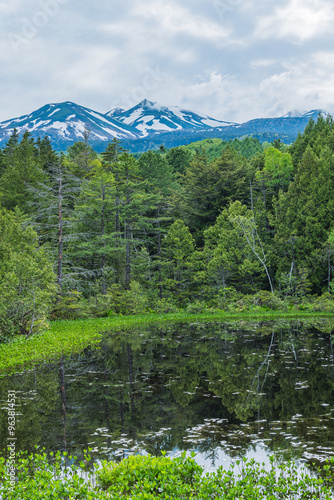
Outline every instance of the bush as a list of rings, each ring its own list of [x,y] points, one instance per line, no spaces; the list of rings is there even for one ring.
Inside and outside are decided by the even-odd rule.
[[[102,465],[102,470],[97,472],[97,478],[98,486],[110,493],[112,499],[131,498],[135,499],[144,498],[150,499],[161,498],[190,498],[196,484],[200,481],[203,470],[195,461],[190,458],[186,458],[184,453],[181,457],[173,459],[164,456],[159,458],[150,456],[131,456],[117,464],[105,462]]]
[[[81,294],[74,290],[63,296],[60,301],[56,304],[52,312],[51,317],[52,320],[62,319],[65,320],[70,320],[79,319],[85,317],[86,315],[83,308],[83,303],[81,299]]]
[[[171,299],[161,298],[163,299],[158,299],[154,304],[153,302],[152,310],[157,313],[175,313],[180,312],[180,309],[174,303]]]
[[[273,310],[282,309],[285,307],[283,301],[278,297],[274,294],[268,291],[261,291],[257,293],[256,293],[253,298],[253,304]]]
[[[111,306],[110,311],[114,313],[121,314],[140,314],[148,311],[149,302],[146,290],[142,286],[142,285],[135,281],[132,281],[129,290],[125,290],[119,285],[113,285],[108,289],[107,294],[109,298]]]
[[[197,300],[188,304],[184,312],[197,314],[203,313],[208,311],[208,306],[204,303],[200,301]]]
[[[329,312],[334,312],[334,296],[331,294],[327,292],[322,295],[316,299],[312,305],[312,310],[314,311]]]
[[[317,470],[319,476],[310,476],[307,470],[298,471],[295,463],[275,464],[272,457],[270,470],[266,470],[262,464],[246,459],[239,460],[227,470],[220,467],[216,473],[204,474],[202,467],[191,458],[184,453],[178,458],[143,456],[131,456],[118,463],[104,461],[100,466],[96,466],[96,485],[91,479],[93,474],[89,468],[90,457],[84,454],[85,462],[78,462],[77,457],[71,457],[58,452],[49,457],[45,454],[18,454],[16,458],[16,481],[8,475],[6,459],[0,456],[0,495],[5,500],[48,500],[55,499],[78,500],[144,500],[167,499],[180,500],[187,499],[264,500],[281,498],[290,499],[296,498],[314,500],[333,500],[334,459],[324,464],[322,468]]]

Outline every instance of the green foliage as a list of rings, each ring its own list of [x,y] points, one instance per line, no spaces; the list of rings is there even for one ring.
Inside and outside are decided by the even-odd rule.
[[[138,172],[139,176],[148,181],[150,190],[161,192],[164,196],[169,196],[173,189],[177,189],[176,175],[167,158],[163,157],[159,152],[152,151],[148,151],[142,154],[138,162]]]
[[[181,187],[180,191],[176,196],[177,210],[182,214],[182,218],[187,224],[194,235],[197,242],[202,243],[203,235],[203,230],[214,224],[221,210],[232,202],[238,200],[243,202],[249,199],[249,184],[251,177],[251,167],[243,157],[238,154],[231,145],[222,152],[220,157],[212,161],[209,160],[204,150],[197,151],[195,156],[186,171],[184,176],[180,179]]]
[[[147,295],[140,284],[136,281],[132,280],[129,286],[129,289],[125,290],[120,286],[116,284],[112,285],[108,290],[106,296],[109,300],[110,305],[109,312],[120,314],[141,314],[147,311],[149,303]]]
[[[98,304],[99,310],[98,315],[105,316],[92,319],[83,319],[56,321],[51,322],[49,330],[32,337],[28,341],[19,337],[9,344],[0,344],[0,375],[13,373],[19,369],[64,355],[78,353],[87,347],[99,344],[102,338],[102,332],[127,330],[140,325],[164,324],[199,321],[203,322],[216,321],[240,320],[244,321],[254,319],[263,321],[268,319],[287,318],[308,318],[333,316],[332,308],[320,307],[316,300],[314,310],[310,307],[291,308],[289,303],[285,303],[285,309],[279,309],[275,310],[255,305],[253,296],[245,296],[241,298],[232,289],[231,294],[232,300],[229,306],[222,311],[222,298],[215,299],[218,309],[207,308],[206,303],[195,303],[195,308],[204,311],[199,313],[195,311],[189,305],[189,311],[182,311],[169,299],[157,300],[154,305],[154,310],[147,309],[151,312],[144,314],[123,316],[119,314],[113,314],[107,296],[103,296],[102,306]],[[327,300],[320,298],[319,303],[323,300],[326,304]],[[92,304],[87,304],[88,312]]]
[[[275,310],[284,308],[284,305],[282,301],[274,294],[267,291],[261,291],[254,295],[254,299],[253,300],[255,305],[258,305],[262,307],[266,307],[269,309]]]
[[[250,137],[246,137],[243,139],[235,139],[228,142],[218,138],[206,139],[192,143],[186,146],[181,146],[177,148],[173,148],[171,151],[176,150],[183,151],[193,156],[195,155],[197,150],[203,149],[210,160],[216,159],[220,157],[225,149],[231,146],[242,156],[246,158],[250,158],[263,151],[263,147],[257,138]]]
[[[63,295],[53,308],[51,315],[51,319],[54,320],[62,319],[67,320],[72,320],[84,317],[85,315],[82,301],[80,301],[81,293],[75,290],[73,290]]]
[[[269,187],[273,188],[277,187],[283,191],[285,191],[289,185],[293,170],[293,165],[291,155],[288,153],[283,153],[275,147],[271,146],[266,148],[264,154],[264,165],[263,169],[256,172],[255,176],[259,181],[263,180]]]
[[[313,311],[320,312],[334,312],[334,296],[329,293],[325,293],[319,297],[316,297],[316,298],[313,303],[311,303],[310,307]]]
[[[0,208],[0,337],[2,341],[12,334],[31,334],[45,324],[47,314],[50,310],[56,290],[52,266],[47,257],[43,248],[39,248],[37,242],[37,234],[27,223],[26,217],[19,211],[11,212]]]
[[[200,310],[202,306],[232,309],[242,294],[256,294],[260,291],[278,291],[283,300],[302,305],[311,294],[320,295],[332,289],[333,268],[334,154],[334,119],[319,117],[317,122],[311,121],[290,148],[278,139],[263,146],[253,137],[226,142],[219,139],[209,139],[169,150],[149,151],[136,158],[124,150],[115,138],[99,156],[88,145],[89,131],[84,131],[84,140],[69,147],[66,155],[57,155],[47,138],[34,141],[28,132],[21,137],[15,130],[0,154],[0,195],[5,209],[20,208],[31,220],[39,242],[47,244],[44,251],[53,262],[58,289],[53,318],[105,317],[109,314],[141,313],[150,310],[167,311],[184,306]],[[0,329],[10,335],[17,331],[33,332],[39,320],[30,328],[33,311],[26,305],[36,303],[39,284],[28,287],[29,278],[23,287],[30,299],[22,302],[15,297],[15,273],[7,261],[2,297]],[[13,253],[12,266],[21,267],[21,274],[28,274],[28,257],[19,262]],[[44,312],[44,318],[50,306],[49,295],[45,294]]]
[[[3,161],[5,165],[4,173],[0,178],[0,191],[1,203],[5,208],[13,210],[16,206],[26,213],[31,213],[31,208],[29,203],[31,200],[30,187],[37,187],[39,183],[45,181],[47,177],[45,172],[42,169],[43,162],[38,159],[38,150],[29,132],[25,132],[20,142],[15,130],[13,135],[8,142],[3,153]]]
[[[319,476],[311,476],[305,468],[300,474],[295,463],[276,464],[272,457],[269,470],[262,464],[252,460],[240,459],[228,470],[221,467],[214,473],[204,473],[203,468],[194,461],[195,452],[191,457],[186,457],[185,453],[176,458],[144,456],[130,456],[119,463],[103,461],[101,466],[96,466],[97,485],[93,485],[89,471],[86,481],[82,476],[87,473],[87,464],[92,459],[85,453],[85,461],[78,462],[78,458],[57,452],[50,457],[44,453],[18,456],[17,481],[12,487],[6,468],[6,460],[0,457],[0,469],[2,480],[0,488],[4,500],[19,498],[23,500],[47,500],[57,498],[64,498],[74,500],[98,500],[111,499],[118,500],[130,498],[136,500],[167,498],[176,500],[196,498],[204,499],[221,498],[233,500],[240,498],[245,500],[292,499],[297,494],[300,499],[317,499],[330,500],[334,497],[332,487],[334,482],[333,469],[334,459],[326,462],[318,471]]]
[[[188,228],[183,221],[178,219],[171,225],[163,242],[163,246],[162,250],[164,258],[163,265],[165,275],[164,284],[165,288],[173,293],[177,292],[177,300],[181,301],[189,294],[189,286],[191,279],[190,275],[191,271],[191,257],[194,252],[195,248],[194,240]]]
[[[131,456],[117,464],[113,463],[103,462],[102,466],[102,470],[97,472],[98,484],[103,490],[107,490],[111,494],[111,498],[148,498],[152,499],[157,498],[189,498],[196,490],[196,483],[200,482],[200,478],[203,470],[193,459],[185,457],[185,453],[179,458],[171,459],[167,457],[156,458],[149,455],[143,456]]]
[[[170,149],[166,155],[166,159],[174,172],[180,174],[184,174],[185,170],[189,167],[190,161],[192,156],[190,151],[183,147],[176,147]]]
[[[278,266],[278,275],[289,272],[292,264],[294,273],[301,278],[303,274],[307,273],[312,286],[313,291],[320,289],[328,274],[328,266],[324,265],[325,242],[327,242],[332,226],[334,177],[333,170],[334,160],[328,149],[324,149],[319,158],[309,146],[303,155],[297,168],[294,180],[290,185],[287,193],[281,194],[275,204],[275,216],[272,221],[276,231],[275,239],[277,244],[279,253]]]
[[[96,165],[97,155],[93,149],[85,142],[80,142],[80,141],[68,147],[67,152],[68,169],[76,176],[83,178],[89,176],[91,171],[94,167]]]

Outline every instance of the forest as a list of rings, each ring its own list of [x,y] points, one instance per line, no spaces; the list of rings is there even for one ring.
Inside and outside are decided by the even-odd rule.
[[[317,122],[311,119],[304,132],[289,147],[279,140],[262,144],[252,136],[227,142],[217,139],[209,139],[188,145],[167,149],[162,145],[156,150],[130,154],[116,138],[98,155],[89,144],[89,130],[85,131],[84,140],[69,147],[65,153],[56,153],[47,137],[34,140],[27,131],[21,136],[15,130],[0,154],[0,342],[7,342],[18,334],[29,337],[55,319],[69,319],[155,312],[222,310],[242,310],[259,305],[273,309],[289,309],[334,310],[332,273],[334,246],[334,118],[319,116]]]

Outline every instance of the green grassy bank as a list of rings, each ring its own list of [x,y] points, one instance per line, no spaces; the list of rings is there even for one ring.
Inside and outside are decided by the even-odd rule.
[[[287,312],[267,310],[258,308],[256,311],[234,312],[223,311],[200,313],[191,313],[183,312],[163,314],[154,313],[141,315],[117,316],[103,318],[55,321],[50,323],[49,329],[30,338],[18,337],[10,343],[0,345],[0,376],[10,374],[33,365],[42,361],[51,360],[60,356],[79,352],[89,346],[97,345],[101,340],[104,332],[126,330],[140,325],[161,324],[182,322],[227,321],[255,321],[284,319],[334,318],[334,313],[317,313],[305,311],[293,311]]]

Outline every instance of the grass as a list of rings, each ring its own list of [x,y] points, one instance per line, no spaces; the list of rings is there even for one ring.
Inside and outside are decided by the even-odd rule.
[[[8,375],[43,361],[52,360],[61,356],[79,352],[90,346],[97,346],[101,340],[104,332],[127,330],[141,325],[214,321],[233,320],[253,321],[283,319],[297,319],[334,317],[334,313],[319,313],[292,310],[288,312],[259,309],[253,311],[237,312],[220,311],[216,312],[192,313],[183,312],[163,314],[155,313],[127,316],[115,316],[104,318],[100,318],[76,320],[65,320],[51,322],[49,329],[28,339],[20,337],[9,344],[0,344],[0,376]]]

